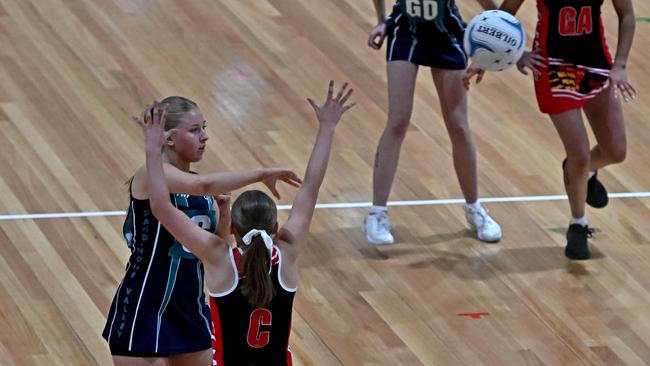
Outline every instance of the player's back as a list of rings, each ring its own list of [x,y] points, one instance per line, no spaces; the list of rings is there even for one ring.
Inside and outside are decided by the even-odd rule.
[[[282,284],[280,273],[282,262],[279,247],[274,247],[273,252],[271,276],[274,290],[274,295],[270,305],[263,308],[257,308],[250,305],[247,299],[241,292],[241,280],[238,275],[235,281],[236,285],[228,291],[218,294],[210,293],[211,297],[210,303],[213,325],[215,359],[220,366],[246,365],[255,366],[291,366],[291,356],[288,345],[291,328],[291,320],[292,308],[295,290]],[[230,253],[232,267],[237,269],[242,259],[242,252],[235,248]]]

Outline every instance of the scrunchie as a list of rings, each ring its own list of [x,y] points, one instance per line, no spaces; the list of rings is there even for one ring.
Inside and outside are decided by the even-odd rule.
[[[273,240],[268,234],[265,230],[251,229],[248,233],[243,236],[242,240],[246,245],[250,245],[254,237],[260,234],[266,247],[270,254],[272,253],[273,245]]]

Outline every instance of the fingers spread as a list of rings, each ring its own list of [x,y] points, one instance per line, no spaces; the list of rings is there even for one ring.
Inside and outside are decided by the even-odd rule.
[[[517,69],[524,75],[528,75],[528,71],[526,70],[525,66],[521,65],[517,65]]]
[[[354,91],[354,89],[349,89],[345,95],[340,101],[341,104],[345,104],[351,95]],[[347,86],[347,82],[346,84],[343,86]]]
[[[326,101],[327,101],[331,100],[333,95],[334,81],[332,80],[330,80],[328,90]]]
[[[294,180],[290,179],[283,179],[284,182],[294,187],[299,187],[300,185],[299,183]]]
[[[302,183],[302,179],[293,172],[291,172],[290,175],[291,179],[296,182],[301,184]]]
[[[163,124],[166,119],[166,117],[169,110],[169,106],[168,105],[164,105],[166,106],[164,107],[160,118]]]
[[[344,106],[343,111],[344,112],[352,108],[357,104],[356,102],[352,102],[352,103],[346,106]]]
[[[622,84],[618,84],[618,90],[619,88],[621,94],[626,102],[632,99],[633,99],[633,94],[626,84],[624,83],[620,83]]]
[[[314,101],[310,98],[307,98],[307,100],[312,107],[317,114],[318,112],[318,107]]]
[[[131,117],[133,121],[141,127],[144,128],[144,122],[139,118],[135,116],[133,116]]]
[[[273,195],[278,199],[282,198],[280,196],[280,195],[275,186],[271,186],[270,188]]]
[[[335,100],[341,100],[341,98],[346,89],[349,83],[345,82],[337,94]]]

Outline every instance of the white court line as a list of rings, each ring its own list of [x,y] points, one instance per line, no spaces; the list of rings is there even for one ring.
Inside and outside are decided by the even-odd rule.
[[[27,219],[69,218],[92,217],[124,216],[127,211],[99,211],[97,212],[79,212],[57,213],[27,214],[16,214],[0,215],[0,221]],[[567,200],[567,195],[545,195],[541,196],[523,196],[501,197],[481,198],[480,201],[486,203],[521,202],[550,201]],[[440,199],[436,200],[418,200],[396,201],[389,201],[387,206],[410,206],[433,205],[452,205],[465,203],[464,199]],[[349,202],[347,203],[325,203],[317,204],[315,208],[356,208],[371,207],[372,202]],[[650,192],[627,192],[623,193],[609,193],[609,198],[646,198],[650,197]],[[278,210],[289,210],[292,205],[278,205]]]

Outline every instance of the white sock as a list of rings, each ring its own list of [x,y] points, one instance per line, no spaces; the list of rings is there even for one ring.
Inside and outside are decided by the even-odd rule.
[[[473,203],[467,203],[466,201],[465,206],[468,208],[475,209],[473,210],[477,210],[482,207],[481,206],[480,202],[478,200]]]
[[[578,218],[572,217],[571,217],[570,221],[570,225],[575,224],[579,224],[582,226],[588,226],[588,222],[586,216],[583,216]]]
[[[379,206],[373,205],[370,210],[370,214],[373,215],[375,215],[384,212],[384,213],[387,212],[387,207],[385,206]]]
[[[588,179],[592,178],[596,173],[595,171],[589,171],[588,174]]]

